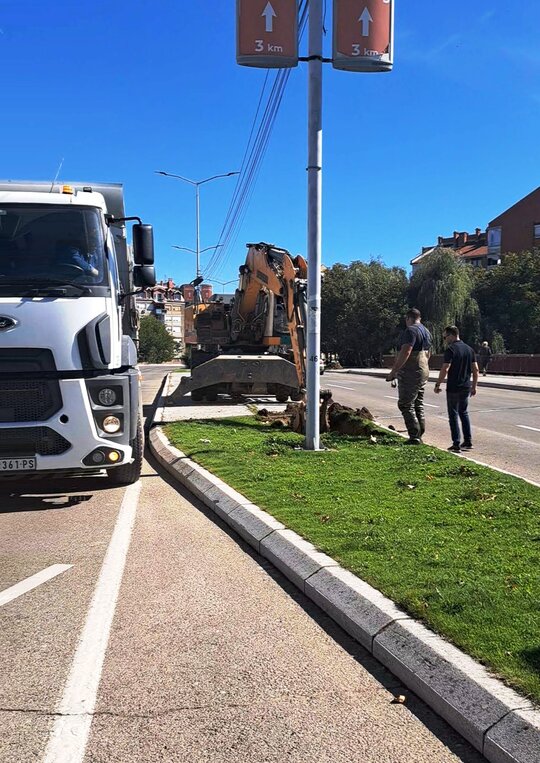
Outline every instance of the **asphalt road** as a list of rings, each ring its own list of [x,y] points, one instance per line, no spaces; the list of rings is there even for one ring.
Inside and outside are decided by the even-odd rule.
[[[504,389],[479,387],[477,395],[471,399],[469,408],[473,430],[474,450],[466,454],[479,461],[512,472],[529,480],[540,482],[540,394],[536,392],[521,392]],[[399,431],[406,432],[403,419],[397,407],[397,391],[381,378],[326,372],[321,378],[322,387],[332,389],[334,399],[344,405],[355,407],[366,406],[380,423],[392,425]],[[451,444],[444,389],[438,396],[433,392],[433,383],[429,382],[425,396],[427,429],[423,438],[426,443],[445,448]]]
[[[479,763],[483,759],[274,570],[197,503],[158,474],[150,459],[137,486],[109,490],[105,480],[71,483],[8,483],[0,497],[0,763],[112,763],[172,761],[257,763],[264,761],[307,763]],[[143,368],[146,405],[152,402],[166,368]],[[26,591],[8,589],[45,569],[56,575]],[[406,704],[392,704],[394,694],[406,694]]]

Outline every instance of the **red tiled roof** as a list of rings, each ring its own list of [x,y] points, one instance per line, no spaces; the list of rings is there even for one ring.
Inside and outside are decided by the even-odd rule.
[[[488,252],[488,248],[486,245],[480,246],[470,245],[472,246],[465,246],[460,249],[456,250],[456,254],[462,257],[467,258],[475,258],[480,257],[487,256]]]

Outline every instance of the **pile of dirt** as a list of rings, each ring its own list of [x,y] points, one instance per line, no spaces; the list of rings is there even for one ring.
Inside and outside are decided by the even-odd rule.
[[[322,393],[320,411],[320,433],[335,432],[345,435],[363,437],[373,434],[373,425],[374,417],[367,408],[354,409],[340,404],[333,401],[329,393]],[[305,402],[288,403],[284,412],[271,412],[264,408],[258,411],[257,415],[259,419],[268,423],[275,428],[288,428],[295,432],[305,434],[306,407]]]

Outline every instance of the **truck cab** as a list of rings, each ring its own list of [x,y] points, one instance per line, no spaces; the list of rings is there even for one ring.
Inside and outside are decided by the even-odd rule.
[[[39,182],[0,181],[0,478],[29,474],[74,475],[106,471],[112,483],[130,483],[139,478],[143,448],[139,373],[137,367],[137,314],[133,295],[136,288],[155,284],[152,228],[139,222],[133,226],[133,248],[127,245],[125,217],[122,185],[111,184],[71,183],[58,186]]]

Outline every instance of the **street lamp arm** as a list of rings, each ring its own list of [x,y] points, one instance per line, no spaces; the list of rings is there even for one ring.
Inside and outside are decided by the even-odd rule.
[[[201,185],[211,181],[215,179],[228,177],[231,176],[238,175],[241,173],[238,171],[233,171],[235,172],[231,172],[223,174],[219,174],[203,180],[196,183],[197,185]]]
[[[173,245],[170,247],[178,250],[187,251],[196,254],[196,250],[184,247],[176,246],[177,245]]]
[[[197,186],[202,185],[211,181],[215,179],[227,177],[240,174],[239,171],[230,172],[228,173],[215,175],[200,181],[195,181],[180,175],[171,173],[164,171],[155,171],[155,175],[156,174],[163,176],[170,177],[182,180],[192,185]]]
[[[176,245],[171,245],[171,247],[176,249],[190,252],[195,254],[198,252],[195,250],[190,248],[178,246]],[[199,253],[204,253],[204,252],[222,247],[223,245],[220,244],[212,246],[201,249]]]
[[[224,282],[221,281],[216,279],[212,279],[206,278],[205,280],[211,283],[217,283],[223,286],[232,283],[236,283],[238,279],[234,279]]]
[[[191,184],[195,186],[199,185],[199,183],[197,182],[182,176],[176,174],[170,173],[163,171],[155,171],[155,174],[158,174],[162,176],[170,177],[178,179],[180,179]]]
[[[217,245],[216,245],[204,248],[205,249],[200,250],[200,253],[203,253],[210,250],[214,250],[218,248],[220,248],[224,245],[219,244]]]

